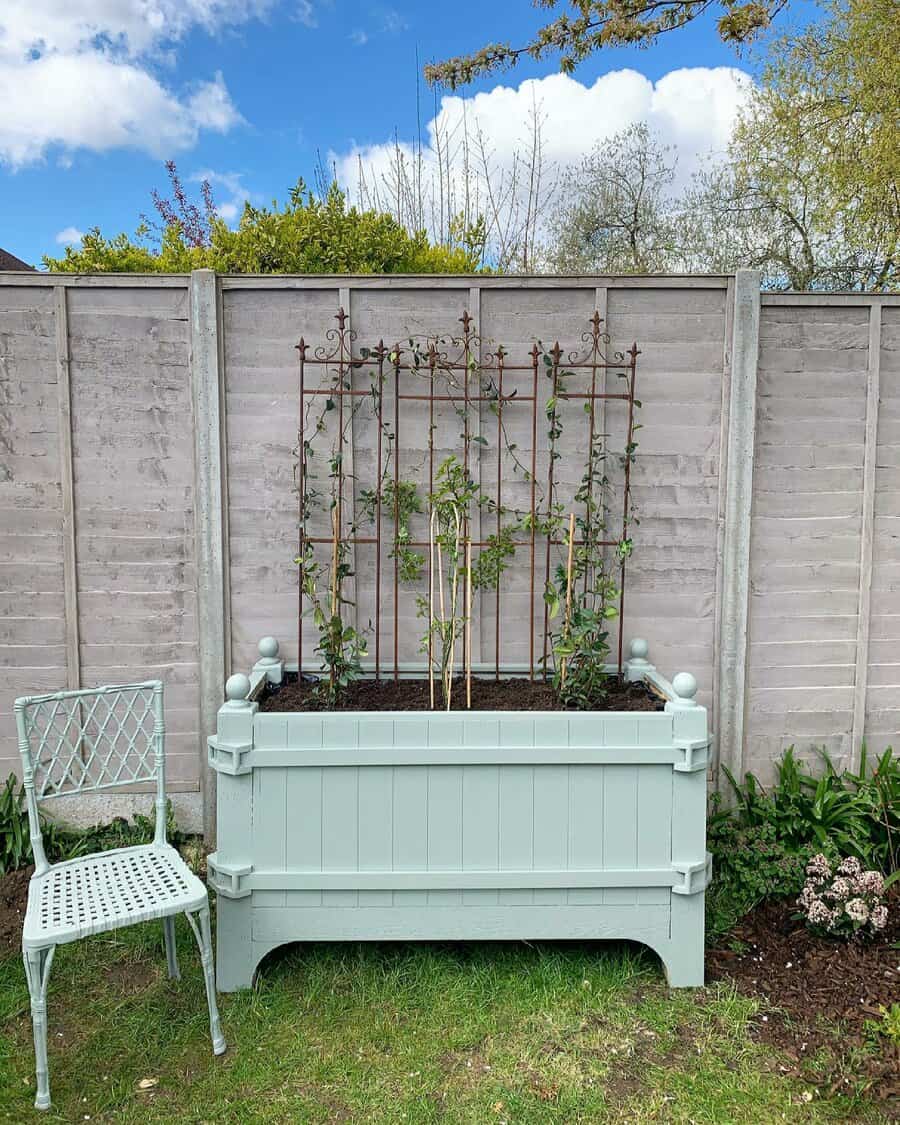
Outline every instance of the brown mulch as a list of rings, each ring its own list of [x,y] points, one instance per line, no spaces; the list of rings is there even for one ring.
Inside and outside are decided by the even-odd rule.
[[[521,679],[504,679],[472,678],[472,710],[512,711],[563,710],[551,683]],[[394,683],[393,679],[371,680],[357,681],[348,688],[344,699],[335,710],[344,711],[420,711],[431,710],[428,680],[408,679]],[[326,709],[316,694],[315,682],[305,679],[299,682],[296,673],[287,673],[282,685],[265,688],[259,700],[260,711],[318,711]],[[594,711],[662,711],[666,702],[643,683],[628,683],[610,676],[606,697]],[[464,710],[466,697],[465,681],[461,678],[454,681],[451,701],[454,710]],[[440,686],[436,683],[436,698],[440,707]]]
[[[707,953],[707,979],[735,981],[739,992],[764,1001],[764,1013],[755,1026],[756,1037],[780,1050],[785,1072],[800,1077],[816,1073],[832,1092],[867,1089],[870,1094],[890,1102],[900,1098],[900,1047],[883,1035],[874,1035],[866,1021],[880,1022],[884,1009],[900,1001],[900,885],[888,896],[889,920],[885,931],[873,942],[857,943],[815,937],[794,915],[798,912],[793,899],[765,902],[740,922],[727,938],[724,946]]]
[[[34,869],[32,865],[9,872],[0,877],[0,956],[20,947],[27,899],[29,881]]]

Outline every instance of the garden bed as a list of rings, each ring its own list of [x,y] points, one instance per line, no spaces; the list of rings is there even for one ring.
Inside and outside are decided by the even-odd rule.
[[[755,1023],[757,1038],[781,1049],[786,1072],[827,1085],[833,1093],[864,1087],[882,1099],[900,1098],[900,1046],[875,1030],[887,1009],[900,1001],[900,885],[888,896],[889,920],[885,930],[872,942],[845,942],[814,935],[797,916],[795,898],[765,902],[744,918],[707,958],[708,979],[734,981],[741,993],[765,1001],[766,1016]]]
[[[429,686],[425,679],[402,679],[362,680],[351,684],[336,707],[327,708],[317,690],[317,681],[311,677],[300,680],[296,672],[287,672],[281,684],[267,685],[257,699],[260,712],[302,712],[331,710],[348,711],[426,711],[431,709]],[[474,677],[471,684],[471,708],[476,710],[507,711],[543,711],[566,710],[551,682],[523,678],[490,679]],[[664,710],[665,698],[644,682],[630,683],[617,677],[610,677],[605,696],[591,710],[636,712]],[[461,680],[454,683],[453,693],[458,705],[466,700],[465,683]]]

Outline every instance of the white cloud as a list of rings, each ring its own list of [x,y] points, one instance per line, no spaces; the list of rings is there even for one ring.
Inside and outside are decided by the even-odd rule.
[[[387,34],[397,34],[405,30],[408,25],[399,12],[395,9],[391,8],[382,9],[380,13],[382,30]]]
[[[190,29],[199,27],[211,34],[224,27],[264,15],[276,0],[65,0],[3,0],[0,24],[0,161],[18,167],[41,160],[52,146],[60,148],[63,161],[79,147],[101,152],[118,147],[134,147],[158,156],[167,156],[194,145],[202,128],[223,132],[242,121],[220,73],[178,92],[163,83],[153,70],[172,65],[174,46]]]
[[[55,238],[56,243],[63,246],[75,244],[81,242],[84,236],[84,232],[73,226],[69,226],[58,232]]]
[[[518,154],[530,143],[534,113],[541,119],[545,162],[563,167],[575,164],[597,144],[635,123],[644,122],[678,153],[678,181],[684,183],[707,153],[721,153],[728,143],[737,113],[753,85],[749,75],[734,68],[697,68],[670,71],[655,83],[633,69],[611,71],[588,86],[562,73],[524,82],[516,88],[502,85],[467,98],[454,95],[442,97],[438,115],[429,122],[424,158],[425,178],[437,168],[437,139],[459,153],[465,130],[471,140],[479,131],[496,169],[511,169]],[[380,143],[353,146],[343,153],[330,153],[339,180],[353,192],[359,191],[361,172],[370,186],[390,177],[397,158],[393,140]],[[400,141],[407,160],[415,162],[414,143]]]
[[[370,13],[375,24],[375,30],[372,34],[364,28],[356,28],[351,31],[348,37],[355,46],[362,47],[369,43],[373,35],[395,35],[405,30],[408,26],[399,12],[392,8],[376,8]]]
[[[198,83],[187,101],[187,108],[191,118],[198,127],[224,133],[237,124],[242,123],[243,119],[232,103],[221,72],[216,72],[214,80]]]
[[[207,32],[262,16],[273,7],[275,0],[64,0],[3,0],[0,22],[0,57],[24,58],[32,51],[68,53],[93,48],[113,50],[135,58],[181,38],[189,30],[198,26]]]
[[[319,26],[313,5],[310,0],[297,0],[297,3],[294,18],[305,26],[311,28]]]

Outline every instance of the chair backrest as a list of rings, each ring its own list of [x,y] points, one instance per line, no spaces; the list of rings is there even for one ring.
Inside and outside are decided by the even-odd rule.
[[[160,680],[18,698],[14,704],[32,842],[37,870],[46,869],[37,802],[59,796],[149,782],[156,782],[156,841],[164,843],[166,819],[163,690]]]

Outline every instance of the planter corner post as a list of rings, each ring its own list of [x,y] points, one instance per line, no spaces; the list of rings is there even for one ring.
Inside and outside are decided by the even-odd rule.
[[[217,776],[217,817],[219,848],[208,857],[208,883],[217,892],[217,983],[220,991],[227,992],[250,986],[255,968],[251,929],[251,897],[246,882],[253,870],[252,811],[252,769],[245,757],[253,749],[253,726],[258,704],[249,700],[251,681],[245,674],[235,674],[228,679],[225,689],[226,701],[218,710],[216,733],[208,741],[210,767]]]
[[[683,875],[683,882],[673,888],[671,903],[671,941],[666,966],[669,983],[672,987],[703,985],[704,980],[705,918],[705,890],[711,876],[711,859],[706,851],[705,818],[707,795],[707,768],[676,768],[673,774],[672,851],[673,867]],[[673,698],[666,703],[665,710],[673,717],[673,736],[676,743],[699,750],[702,742],[708,743],[707,710],[694,700],[698,683],[692,674],[680,671],[672,680]]]

